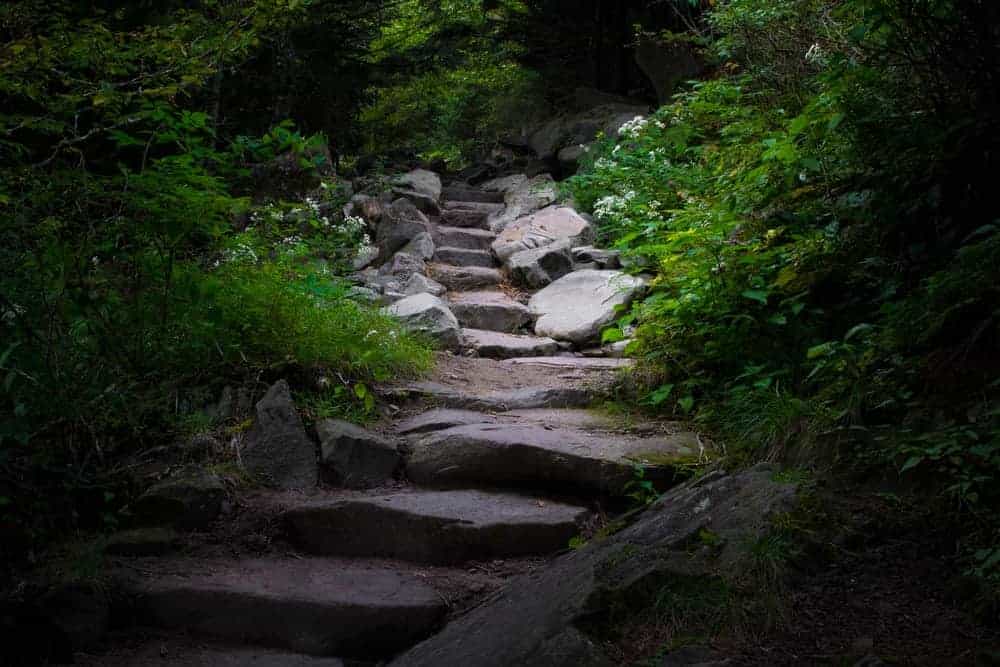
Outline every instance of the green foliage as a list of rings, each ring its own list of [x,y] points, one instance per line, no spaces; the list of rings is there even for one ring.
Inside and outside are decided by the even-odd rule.
[[[718,434],[734,458],[776,457],[802,445],[847,445],[858,464],[884,466],[931,481],[971,529],[969,550],[981,571],[997,565],[987,542],[995,533],[999,473],[997,412],[1000,340],[997,205],[988,195],[996,154],[998,100],[985,69],[1000,58],[996,40],[980,27],[997,20],[997,6],[961,0],[909,3],[899,0],[797,1],[733,0],[718,3],[706,18],[721,75],[693,86],[649,118],[633,121],[591,153],[589,165],[568,183],[573,197],[596,215],[604,239],[656,274],[651,292],[625,319],[638,324],[636,348],[648,379],[646,406],[695,418]]]

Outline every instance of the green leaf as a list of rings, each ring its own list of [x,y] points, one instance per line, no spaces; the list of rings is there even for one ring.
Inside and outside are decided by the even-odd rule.
[[[901,474],[909,470],[914,468],[920,464],[925,460],[923,456],[912,456],[904,463],[899,472]]]
[[[364,400],[368,397],[369,393],[368,389],[365,385],[361,383],[354,384],[354,393],[356,397],[360,400]]]
[[[742,296],[748,299],[754,300],[766,305],[768,300],[769,292],[761,290],[746,290],[742,292]]]
[[[644,401],[651,405],[656,406],[661,404],[667,400],[674,388],[674,384],[665,384],[649,394]]]
[[[678,405],[685,414],[689,414],[693,408],[695,403],[694,397],[689,395],[678,400]]]

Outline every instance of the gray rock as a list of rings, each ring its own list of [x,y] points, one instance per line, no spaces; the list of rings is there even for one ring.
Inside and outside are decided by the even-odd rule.
[[[380,258],[384,262],[420,234],[426,232],[430,229],[430,224],[427,218],[409,200],[401,199],[394,202],[386,211],[376,228],[376,243],[381,251]]]
[[[321,559],[259,559],[253,560],[199,562],[196,569],[178,562],[163,575],[130,578],[126,585],[135,602],[135,610],[146,622],[159,627],[186,630],[194,634],[232,640],[241,644],[255,643],[317,656],[343,654],[387,657],[435,631],[448,608],[435,590],[412,575],[369,565],[353,565]]]
[[[309,503],[286,512],[284,518],[294,544],[313,555],[389,558],[441,565],[549,553],[564,549],[590,512],[582,507],[517,495],[470,490],[409,492]]]
[[[717,472],[672,490],[621,531],[554,560],[547,568],[518,577],[494,600],[453,621],[442,632],[393,660],[391,667],[456,667],[470,665],[481,667],[574,667],[618,664],[602,652],[592,639],[578,630],[584,619],[592,626],[607,620],[619,605],[653,604],[655,594],[675,582],[681,592],[692,587],[706,592],[723,577],[736,582],[753,569],[752,554],[746,547],[769,533],[774,519],[795,509],[797,486],[774,482],[770,471],[756,469],[729,476]],[[705,529],[712,530],[716,545],[698,547],[692,538]]]
[[[489,250],[496,237],[495,233],[485,230],[460,228],[444,226],[437,226],[435,238],[438,245],[446,247],[451,247],[482,250]]]
[[[482,189],[459,185],[454,185],[443,188],[442,197],[445,201],[458,202],[499,203],[504,203],[504,198],[502,193],[495,192]]]
[[[622,124],[638,115],[647,115],[648,107],[613,103],[606,104],[573,114],[550,120],[538,127],[529,137],[529,145],[543,161],[555,158],[560,150],[568,146],[574,146],[591,143],[602,131],[606,136],[615,137]]]
[[[379,270],[380,274],[390,276],[400,283],[406,282],[412,275],[425,273],[427,269],[426,264],[423,260],[419,258],[402,251],[394,254],[390,261],[383,265]]]
[[[394,441],[370,432],[365,429],[345,421],[328,419],[315,425],[321,448],[321,461],[333,484],[349,488],[368,488],[379,485],[391,479],[401,463],[401,456]]]
[[[574,262],[581,263],[595,263],[599,269],[617,269],[621,267],[620,259],[621,255],[620,251],[594,248],[593,246],[581,246],[572,248],[572,254]]]
[[[441,384],[430,382],[419,382],[391,389],[386,392],[391,397],[404,399],[414,396],[419,396],[442,407],[449,408],[490,411],[502,411],[522,409],[585,407],[600,399],[600,393],[592,389],[568,386],[564,387],[530,388],[496,391],[485,393],[467,393]]]
[[[543,208],[555,202],[558,198],[558,190],[556,184],[550,175],[545,174],[531,178],[505,193],[504,198],[505,208],[501,211],[490,216],[488,223],[489,229],[494,232],[500,232],[520,218],[530,215]]]
[[[379,248],[375,246],[362,246],[357,252],[352,262],[352,266],[354,270],[359,271],[367,267],[377,259],[380,253]]]
[[[574,271],[533,295],[528,306],[538,317],[535,326],[536,334],[581,345],[599,339],[601,331],[615,319],[617,306],[626,306],[644,290],[646,282],[641,279],[616,271]]]
[[[414,273],[406,282],[402,288],[402,296],[412,296],[417,294],[426,293],[439,297],[444,295],[446,291],[445,287],[439,283],[419,273]]]
[[[582,217],[573,209],[566,207],[549,207],[515,222],[502,231],[492,245],[493,251],[500,260],[504,262],[516,253],[549,245],[559,241],[565,241],[571,245],[585,245],[592,242],[596,236],[596,232],[592,224]]]
[[[435,251],[435,244],[430,234],[426,232],[422,232],[418,234],[405,245],[400,252],[408,254],[423,260],[429,260],[433,258]]]
[[[168,524],[186,530],[204,529],[216,519],[221,511],[222,504],[226,497],[226,490],[219,477],[196,466],[189,466],[171,478],[158,483],[149,489],[136,501],[133,511],[139,521],[145,525]]]
[[[577,144],[567,146],[561,149],[558,153],[557,158],[559,162],[562,173],[564,177],[574,174],[578,170],[581,159],[587,154],[590,149],[590,144]]]
[[[516,174],[496,178],[479,184],[479,189],[489,192],[496,192],[505,194],[510,191],[514,190],[528,181],[528,177],[523,174]]]
[[[378,300],[380,292],[368,287],[354,286],[348,289],[348,296],[353,299],[366,302],[374,302]]]
[[[497,286],[504,280],[500,270],[482,267],[458,267],[441,264],[434,264],[429,267],[430,276],[450,290],[455,291],[466,291]]]
[[[475,351],[478,356],[497,359],[508,359],[516,357],[542,357],[556,353],[558,349],[557,342],[549,338],[509,334],[493,331],[474,329],[461,329],[462,346]]]
[[[400,319],[408,329],[426,334],[441,342],[445,347],[452,348],[457,347],[460,341],[459,333],[460,327],[458,321],[445,302],[439,298],[430,294],[423,293],[404,298],[388,307],[385,312]]]
[[[699,77],[705,70],[706,64],[694,44],[681,40],[664,41],[649,37],[641,37],[634,50],[636,63],[652,83],[661,104],[668,104],[672,99],[678,84]]]
[[[699,451],[697,436],[691,433],[644,437],[625,434],[594,433],[572,428],[559,428],[530,424],[500,424],[459,426],[428,434],[413,442],[406,466],[407,476],[416,483],[439,486],[482,484],[496,487],[517,486],[593,494],[620,494],[634,477],[634,466],[638,463],[646,467],[646,478],[654,482],[670,483],[675,471],[663,461],[688,459]],[[642,462],[653,459],[657,461],[655,465]]]
[[[426,170],[418,169],[393,179],[393,194],[398,197],[402,197],[410,201],[422,212],[432,215],[438,215],[440,211],[439,202],[442,192],[440,177],[436,173]]]
[[[318,480],[318,463],[316,447],[307,435],[301,419],[295,408],[287,381],[281,380],[272,386],[255,407],[256,419],[242,444],[241,457],[246,470],[266,484],[283,489],[307,490],[315,488]]]
[[[546,286],[571,272],[574,267],[573,261],[570,251],[570,242],[563,240],[544,247],[518,252],[510,256],[505,263],[505,270],[514,283],[531,289],[539,289]]]
[[[458,266],[470,266],[490,268],[497,266],[495,260],[491,252],[487,250],[469,249],[446,247],[439,247],[436,252],[434,258],[436,262]]]
[[[432,409],[409,418],[397,424],[396,431],[401,434],[415,434],[447,429],[455,426],[497,422],[496,416],[470,410],[450,409]]]
[[[512,299],[501,291],[478,291],[476,292],[461,292],[453,294],[450,298],[450,307],[461,325],[467,328],[512,333],[517,332],[532,321],[531,311],[524,305]]]
[[[488,228],[487,221],[490,216],[498,214],[505,207],[501,204],[470,202],[449,203],[441,214],[441,223],[448,226],[463,228],[475,228],[484,229]]]

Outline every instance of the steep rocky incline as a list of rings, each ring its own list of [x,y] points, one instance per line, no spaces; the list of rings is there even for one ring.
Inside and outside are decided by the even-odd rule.
[[[443,185],[436,174],[419,170],[399,178],[384,200],[355,197],[348,213],[366,216],[380,246],[357,261],[358,295],[376,300],[410,327],[435,337],[443,347],[432,378],[378,388],[393,416],[369,429],[334,420],[321,421],[311,433],[301,422],[286,383],[279,382],[257,403],[255,420],[239,446],[244,466],[269,487],[242,494],[235,508],[211,472],[185,468],[176,480],[147,491],[146,504],[160,508],[154,527],[122,533],[113,540],[116,591],[109,618],[128,619],[111,651],[80,654],[83,664],[146,665],[156,643],[164,664],[341,664],[335,660],[387,661],[445,628],[443,633],[403,655],[399,664],[595,664],[575,661],[591,643],[572,627],[581,604],[596,604],[591,571],[609,545],[548,560],[567,550],[571,540],[608,526],[638,473],[664,490],[677,482],[678,463],[707,460],[711,453],[700,437],[674,423],[627,420],[590,408],[610,395],[629,360],[620,358],[622,347],[600,348],[600,334],[622,305],[641,294],[646,282],[620,271],[616,253],[595,249],[593,223],[573,210],[556,204],[551,178],[505,178],[479,186]],[[693,519],[675,516],[661,503],[641,537],[655,549],[658,522],[669,516],[668,542],[689,534]],[[716,484],[704,491],[720,503],[737,490]],[[467,646],[454,638],[475,623],[482,623]],[[536,585],[554,597],[526,602]],[[461,613],[499,594],[496,600],[463,617]],[[549,606],[569,605],[565,616]],[[587,586],[568,591],[578,579]]]

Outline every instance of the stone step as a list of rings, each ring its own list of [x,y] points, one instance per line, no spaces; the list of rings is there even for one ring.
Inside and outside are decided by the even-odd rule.
[[[503,276],[499,270],[485,267],[459,267],[436,263],[428,265],[428,272],[431,277],[452,291],[467,291],[498,286],[503,280]]]
[[[396,425],[396,432],[403,437],[447,429],[457,426],[481,424],[537,425],[553,428],[573,428],[591,431],[638,434],[673,434],[683,430],[682,426],[674,422],[658,421],[636,421],[631,417],[622,417],[592,409],[548,408],[512,410],[504,412],[488,413],[464,409],[434,408],[404,419]]]
[[[131,581],[131,593],[136,605],[135,611],[140,621],[159,627],[184,630],[199,635],[288,650],[309,655],[376,658],[389,656],[430,635],[438,628],[448,610],[437,591],[412,574],[382,567],[325,559],[264,559],[157,563],[164,573]]]
[[[491,493],[475,490],[405,492],[310,502],[287,511],[283,517],[293,543],[308,553],[323,555],[391,558],[430,564],[449,565],[470,561],[553,553],[565,548],[590,513],[586,508],[508,493]]]
[[[493,268],[497,266],[496,260],[490,251],[440,246],[435,249],[434,261],[445,264],[467,267],[478,267]]]
[[[621,369],[630,368],[635,365],[635,360],[624,358],[594,357],[560,356],[554,357],[531,357],[506,359],[504,363],[510,365],[522,365],[527,364],[562,369]]]
[[[261,648],[249,648],[242,646],[195,641],[182,636],[172,637],[129,637],[124,646],[116,646],[112,653],[104,655],[78,655],[75,664],[86,667],[184,667],[345,667],[344,661],[331,657],[316,657]]]
[[[433,235],[435,243],[439,246],[483,250],[490,250],[492,244],[496,237],[495,233],[486,230],[444,226],[438,225]]]
[[[441,487],[475,485],[502,487],[516,486],[577,493],[618,496],[626,493],[626,484],[635,479],[635,464],[643,465],[645,478],[664,488],[676,481],[676,472],[670,462],[688,460],[700,453],[697,435],[689,433],[646,436],[623,433],[593,432],[578,428],[554,427],[543,424],[515,424],[498,423],[462,425],[427,434],[413,441],[405,469],[409,479],[419,484]]]
[[[598,399],[593,391],[585,388],[572,386],[511,389],[479,393],[465,391],[434,382],[417,382],[410,384],[383,389],[380,393],[387,398],[396,400],[421,399],[431,402],[441,407],[448,408],[490,411],[503,411],[523,409],[550,408],[567,408],[586,407]]]
[[[532,322],[533,316],[527,307],[500,291],[454,292],[449,298],[450,308],[462,326],[467,328],[508,333],[516,332]]]
[[[447,201],[442,204],[442,210],[473,210],[482,211],[488,213],[495,213],[504,209],[505,205],[502,203],[480,202],[472,201]]]
[[[462,329],[460,333],[462,347],[476,352],[478,356],[497,359],[509,359],[517,357],[536,357],[552,355],[559,351],[559,345],[555,340],[548,338],[522,335],[518,335],[478,329]]]
[[[504,193],[500,192],[487,192],[479,189],[466,186],[455,185],[447,186],[442,189],[442,199],[445,201],[468,202],[491,203],[504,203]]]
[[[488,230],[489,226],[488,221],[492,212],[490,209],[475,207],[464,206],[460,207],[455,207],[442,210],[440,217],[440,222],[445,225],[463,228],[474,228]]]

